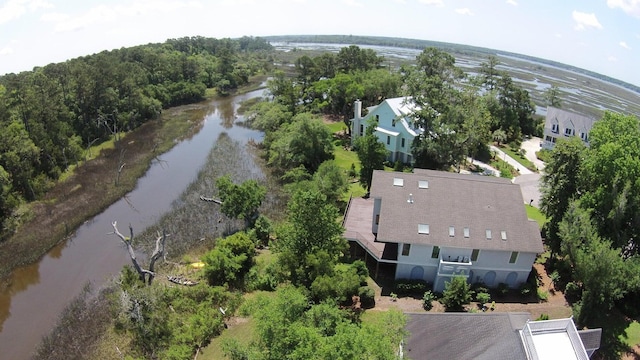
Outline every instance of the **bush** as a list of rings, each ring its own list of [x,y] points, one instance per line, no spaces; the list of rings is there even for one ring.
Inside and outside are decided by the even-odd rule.
[[[467,304],[472,300],[473,292],[470,287],[465,278],[461,276],[456,276],[446,283],[444,292],[440,301],[448,310],[456,311],[461,310],[464,304]]]
[[[505,296],[508,294],[509,290],[509,286],[505,283],[499,283],[497,287],[497,292],[499,296]]]
[[[548,299],[548,292],[542,289],[538,288],[537,291],[537,295],[539,300],[543,301],[547,301]]]
[[[375,307],[375,293],[374,289],[368,286],[361,286],[358,291],[358,295],[360,298],[361,306],[366,309]]]
[[[404,166],[403,163],[398,160],[396,160],[393,167],[394,171],[401,172],[404,170]]]
[[[352,296],[357,294],[360,287],[360,278],[353,272],[347,271],[345,272],[337,272],[334,276],[324,275],[318,276],[311,285],[311,296],[313,300],[319,303],[325,300],[334,300],[338,303],[346,303],[350,301]]]
[[[579,286],[579,285],[574,282],[570,282],[566,284],[564,293],[567,300],[571,303],[573,303],[577,301],[581,298],[581,290]]]
[[[360,279],[360,284],[363,286],[367,284],[367,279],[369,276],[369,272],[364,261],[360,260],[356,260],[351,264],[351,268],[356,272]]]
[[[432,310],[433,306],[432,302],[436,299],[435,294],[430,290],[428,290],[424,293],[423,298],[423,308],[427,311]]]
[[[419,280],[401,279],[396,282],[394,292],[400,296],[419,296],[429,289],[428,283],[423,280]]]
[[[536,320],[536,321],[549,320],[549,315],[544,313],[542,313]]]
[[[354,163],[352,163],[350,168],[348,172],[349,179],[350,178],[355,178],[357,175],[356,169]]]
[[[527,296],[531,295],[532,291],[532,286],[528,283],[522,283],[519,289],[521,295],[523,296]]]
[[[485,304],[489,302],[491,298],[489,293],[485,292],[480,292],[476,294],[476,300],[481,304]]]

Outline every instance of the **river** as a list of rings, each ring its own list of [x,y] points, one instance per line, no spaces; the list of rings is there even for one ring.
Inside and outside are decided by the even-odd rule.
[[[18,269],[12,273],[9,287],[0,294],[0,360],[28,359],[42,337],[49,332],[67,303],[80,292],[85,284],[90,281],[97,288],[120,271],[124,265],[130,263],[127,252],[118,239],[111,234],[113,221],[118,221],[120,230],[125,231],[128,224],[132,225],[136,233],[140,233],[146,228],[156,223],[161,216],[171,210],[173,204],[194,179],[207,160],[208,155],[221,134],[225,133],[233,140],[245,145],[249,139],[262,139],[262,133],[240,126],[234,126],[234,122],[244,120],[236,112],[241,101],[261,95],[263,91],[259,90],[245,94],[212,101],[203,106],[204,123],[200,131],[190,138],[180,142],[169,151],[161,156],[162,162],[155,162],[143,177],[139,179],[136,188],[126,196],[78,228],[73,237],[55,247],[38,262]],[[257,165],[251,171],[260,171]]]

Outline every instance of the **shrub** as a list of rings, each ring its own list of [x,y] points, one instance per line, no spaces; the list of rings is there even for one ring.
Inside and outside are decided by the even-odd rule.
[[[519,289],[521,295],[524,296],[528,296],[531,294],[532,290],[532,288],[530,284],[528,283],[522,283]]]
[[[358,175],[357,174],[354,162],[352,163],[350,168],[348,172],[349,179],[350,178],[354,178]]]
[[[509,286],[505,283],[499,283],[497,287],[497,291],[498,295],[502,296],[506,296],[508,294],[509,290]]]
[[[548,292],[542,289],[538,288],[537,291],[537,295],[539,300],[543,301],[547,301],[548,299]]]
[[[555,287],[556,284],[557,285],[560,279],[560,275],[558,271],[556,270],[555,270],[549,274],[549,276]]]
[[[362,307],[367,309],[369,308],[373,308],[375,305],[375,293],[374,289],[368,286],[363,286],[359,288],[358,293]]]
[[[440,301],[448,310],[452,310],[454,311],[461,310],[463,305],[467,304],[471,301],[473,293],[465,278],[461,276],[456,276],[446,283],[444,292]]]
[[[404,166],[403,163],[398,160],[396,160],[393,167],[394,171],[401,172],[404,170]]]
[[[351,296],[357,294],[360,286],[360,281],[358,275],[353,272],[348,271],[344,272],[337,272],[334,276],[322,275],[316,278],[311,285],[311,296],[315,302],[321,302],[325,300],[334,300],[339,303],[345,303],[351,300]]]
[[[476,299],[480,304],[484,304],[489,302],[491,298],[489,293],[485,292],[480,292],[476,294]]]
[[[369,276],[369,272],[364,261],[360,260],[356,260],[351,264],[351,268],[356,272],[360,279],[360,284],[364,286],[365,285],[367,284],[367,279]]]
[[[545,320],[549,320],[549,316],[550,315],[543,313],[535,320],[538,321]]]
[[[565,296],[567,300],[571,303],[578,301],[581,297],[581,290],[579,286],[579,285],[574,282],[570,282],[566,284],[565,289]]]
[[[427,311],[432,310],[433,306],[432,302],[436,299],[435,294],[430,290],[428,290],[424,293],[423,298],[423,308]]]
[[[419,296],[429,289],[428,284],[425,280],[419,280],[401,279],[396,282],[394,292],[401,296]]]

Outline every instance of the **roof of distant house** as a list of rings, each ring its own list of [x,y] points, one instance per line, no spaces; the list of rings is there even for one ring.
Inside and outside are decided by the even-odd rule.
[[[422,129],[414,127],[410,124],[411,120],[409,116],[416,108],[416,106],[413,102],[411,97],[399,97],[387,99],[377,105],[367,108],[369,114],[377,108],[381,106],[386,103],[392,110],[396,118],[395,120],[403,125],[409,134],[416,136],[422,132]],[[380,132],[381,128],[377,128]]]
[[[528,219],[519,186],[506,179],[477,175],[471,175],[419,169],[415,169],[414,173],[374,171],[370,197],[382,199],[377,237],[377,241],[386,242],[408,243],[487,250],[532,252],[541,253],[543,249],[539,228],[536,222]]]
[[[551,129],[552,124],[549,122],[556,119],[560,128],[564,129],[570,127],[577,130],[583,129],[589,131],[593,126],[596,120],[587,116],[565,110],[552,107],[548,107],[546,117],[545,128]]]

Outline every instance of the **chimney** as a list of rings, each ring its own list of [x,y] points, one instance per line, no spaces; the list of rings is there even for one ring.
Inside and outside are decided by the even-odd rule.
[[[362,103],[358,98],[354,103],[354,119],[360,119],[362,115]]]

